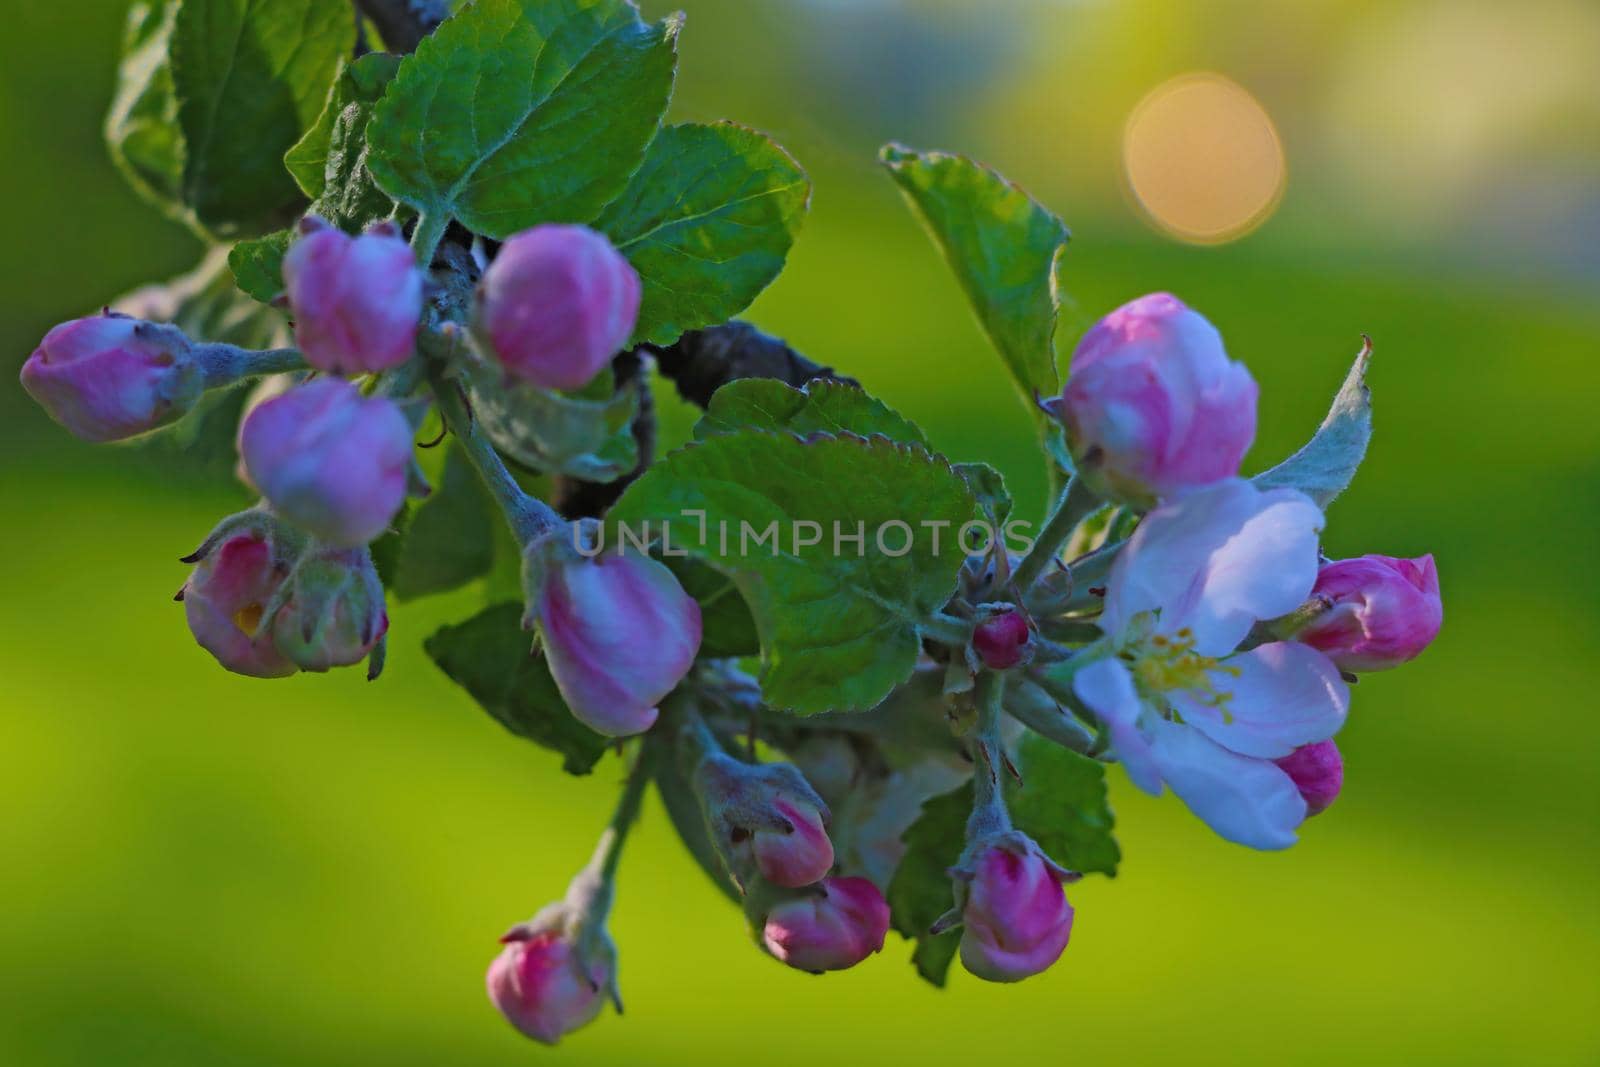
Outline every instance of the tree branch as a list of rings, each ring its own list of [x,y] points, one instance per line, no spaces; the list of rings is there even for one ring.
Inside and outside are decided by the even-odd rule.
[[[663,348],[651,348],[662,374],[673,381],[681,397],[703,408],[708,405],[711,397],[722,385],[740,378],[773,378],[798,388],[814,378],[825,378],[855,385],[855,380],[836,373],[833,368],[817,364],[797,352],[784,341],[764,333],[750,324],[736,321],[724,325],[686,333],[673,345]]]
[[[654,410],[642,354],[653,354],[663,376],[673,381],[681,397],[703,408],[719,387],[735,379],[756,377],[775,378],[797,388],[818,377],[857,384],[828,367],[818,365],[777,339],[744,322],[734,322],[684,334],[675,344],[662,348],[644,346],[618,356],[613,365],[618,389],[635,379],[640,392],[640,407],[631,429],[638,444],[639,463],[633,471],[610,483],[592,483],[565,477],[556,478],[553,499],[558,511],[568,518],[591,517],[602,515],[630,483],[646,470],[654,458],[656,433]]]
[[[403,54],[413,51],[421,40],[429,34],[450,15],[448,0],[355,0],[357,8],[374,24],[388,51]]]

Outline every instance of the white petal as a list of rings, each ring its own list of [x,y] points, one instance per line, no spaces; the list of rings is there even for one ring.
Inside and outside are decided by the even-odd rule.
[[[1288,613],[1306,599],[1316,579],[1318,537],[1324,520],[1320,511],[1303,493],[1285,489],[1263,492],[1244,479],[1230,479],[1186,495],[1150,511],[1119,557],[1110,576],[1102,625],[1109,633],[1118,633],[1136,613],[1160,609],[1160,630],[1167,633],[1190,628],[1202,655],[1224,655],[1236,648],[1255,621]]]
[[[1296,830],[1306,815],[1306,804],[1290,777],[1270,761],[1242,756],[1224,749],[1193,728],[1159,719],[1150,723],[1153,756],[1163,779],[1194,813],[1224,839],[1256,849],[1273,850],[1286,848],[1296,842]]]
[[[1109,731],[1116,753],[1134,784],[1151,795],[1160,795],[1161,778],[1151,758],[1149,746],[1138,726],[1144,710],[1129,673],[1119,660],[1108,657],[1085,666],[1073,676],[1074,691],[1097,716]]]
[[[1227,659],[1211,676],[1224,700],[1214,705],[1176,692],[1169,698],[1186,722],[1219,744],[1241,755],[1270,759],[1285,757],[1299,746],[1328,739],[1342,727],[1348,710],[1349,690],[1332,662],[1321,652],[1293,641],[1265,645]]]

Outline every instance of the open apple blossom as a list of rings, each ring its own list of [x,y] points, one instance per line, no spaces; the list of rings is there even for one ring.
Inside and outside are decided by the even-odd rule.
[[[1371,436],[1368,341],[1303,449],[1253,476],[1243,468],[1257,428],[1258,384],[1203,313],[1164,291],[1132,298],[1078,338],[1063,383],[1057,363],[1068,233],[1060,219],[995,172],[958,155],[887,146],[880,160],[953,269],[1018,393],[1051,487],[1047,509],[1032,510],[981,457],[947,458],[918,426],[853,381],[735,318],[780,273],[810,199],[809,179],[773,140],[735,123],[662,124],[676,69],[679,19],[648,23],[626,0],[478,0],[425,23],[383,3],[422,43],[406,55],[370,51],[347,18],[284,18],[284,0],[261,0],[236,17],[298,59],[266,80],[294,98],[325,101],[319,114],[196,132],[190,117],[232,98],[159,46],[122,74],[180,147],[170,185],[139,185],[213,244],[230,243],[230,309],[266,324],[257,349],[110,312],[58,325],[21,367],[22,386],[67,430],[92,442],[165,434],[195,450],[237,448],[255,506],[223,519],[192,554],[179,599],[196,644],[228,672],[265,679],[365,664],[376,679],[393,640],[424,653],[510,734],[551,752],[576,776],[612,760],[621,796],[566,896],[508,932],[486,972],[489,1000],[519,1032],[551,1044],[620,1003],[621,960],[608,928],[626,842],[652,789],[685,851],[740,910],[751,948],[804,973],[851,969],[883,951],[890,928],[909,940],[917,974],[942,986],[956,958],[978,980],[1015,983],[1072,959],[1072,882],[1119,866],[1107,775],[1176,798],[1224,841],[1261,850],[1290,847],[1342,791],[1347,754],[1356,790],[1363,753],[1332,741],[1353,711],[1354,676],[1414,659],[1439,634],[1443,605],[1433,556],[1330,560],[1330,503],[1351,484]],[[388,604],[470,587],[475,613],[424,638]],[[651,389],[664,380],[702,411],[687,440],[663,449]],[[172,0],[178,27],[212,17],[212,0]],[[1398,529],[1373,548],[1416,552]]]

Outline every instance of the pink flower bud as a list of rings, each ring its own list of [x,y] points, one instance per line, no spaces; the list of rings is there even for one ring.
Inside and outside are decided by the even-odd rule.
[[[628,342],[637,320],[641,294],[640,277],[604,236],[583,226],[551,224],[525,230],[506,241],[485,274],[480,287],[476,320],[479,335],[509,372],[545,389],[574,390],[588,383]]]
[[[1078,469],[1102,495],[1142,506],[1184,490],[1235,476],[1255,434],[1258,387],[1242,364],[1229,360],[1219,334],[1208,321],[1169,294],[1157,293],[1136,299],[1106,316],[1084,336],[1072,356],[1070,377],[1059,400],[1047,405],[1061,419]]]
[[[280,555],[273,538],[265,530],[246,528],[227,536],[202,558],[180,594],[189,627],[198,643],[215,657],[224,668],[235,673],[257,677],[281,677],[295,673],[297,667],[277,649],[267,612],[273,611],[281,588],[290,571],[290,563]]]
[[[816,807],[808,803],[780,798],[774,801],[774,809],[795,828],[792,833],[763,830],[753,831],[752,842],[756,861],[762,876],[776,885],[791,888],[806,886],[823,878],[834,865],[834,852],[832,844],[824,828],[821,814]]]
[[[422,308],[423,277],[411,250],[392,225],[379,223],[359,237],[352,237],[312,216],[302,223],[303,236],[292,245],[283,261],[283,274],[294,323],[296,341],[307,361],[317,369],[336,374],[356,374],[393,368],[412,357]]]
[[[1332,739],[1303,746],[1274,762],[1291,778],[1307,805],[1307,817],[1318,815],[1332,804],[1342,790],[1343,770],[1342,756]]]
[[[1015,982],[1046,970],[1060,957],[1069,940],[1074,913],[1063,892],[1063,872],[1034,847],[1019,847],[1009,843],[989,846],[978,853],[963,915],[964,929],[959,952],[965,969],[982,979],[999,982]]]
[[[589,1023],[599,1014],[610,975],[602,973],[584,974],[569,940],[555,929],[524,935],[512,934],[525,939],[510,940],[489,967],[486,982],[490,1000],[512,1025],[531,1039],[554,1046],[562,1036]]]
[[[805,895],[781,902],[768,913],[762,941],[773,956],[792,967],[814,973],[851,968],[882,948],[891,915],[883,896],[871,881],[858,877],[833,877],[826,879]]]
[[[272,624],[278,650],[302,670],[319,671],[356,664],[365,659],[388,628],[383,589],[367,550],[331,549],[307,555],[296,564],[286,590],[286,598]]]
[[[153,429],[178,418],[192,406],[202,393],[202,376],[189,357],[190,344],[180,330],[115,314],[104,314],[70,321],[52,328],[22,367],[20,378],[23,387],[57,422],[82,439],[97,443],[125,439]]]
[[[700,608],[663,564],[644,556],[609,553],[588,560],[551,553],[547,566],[527,568],[538,575],[531,583],[530,612],[553,677],[572,713],[592,729],[609,736],[628,736],[646,731],[657,720],[657,704],[685,677],[698,651],[701,634]]]
[[[1371,554],[1359,558],[1332,562],[1320,568],[1312,595],[1330,601],[1333,607],[1316,618],[1295,637],[1329,656],[1342,670],[1356,672],[1392,668],[1417,656],[1433,641],[1442,626],[1442,603],[1437,571],[1432,555],[1409,560]]]
[[[985,666],[993,670],[1004,670],[1015,666],[1021,662],[1030,637],[1029,627],[1021,615],[1015,612],[1006,612],[990,617],[978,625],[972,639],[973,647]]]
[[[353,384],[337,378],[319,378],[264,402],[250,412],[239,433],[240,450],[249,477],[279,514],[331,546],[350,547],[362,546],[382,534],[405,500],[413,432],[395,403],[383,397],[363,397]]]

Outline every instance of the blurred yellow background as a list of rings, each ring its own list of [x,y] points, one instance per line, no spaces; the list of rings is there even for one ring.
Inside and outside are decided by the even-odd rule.
[[[1069,279],[1084,322],[1143,292],[1168,288],[1211,317],[1263,386],[1256,470],[1296,447],[1319,419],[1364,331],[1374,336],[1377,438],[1356,486],[1331,508],[1331,553],[1437,554],[1447,605],[1443,637],[1411,667],[1362,679],[1345,734],[1346,792],[1288,854],[1259,855],[1219,842],[1173,800],[1139,796],[1112,771],[1125,862],[1120,877],[1078,885],[1074,944],[1054,971],[1013,988],[956,977],[942,993],[915,980],[900,939],[855,972],[811,979],[761,956],[735,913],[675,846],[654,802],[625,862],[616,919],[627,1008],[547,1052],[525,1043],[486,1004],[480,977],[502,930],[560,892],[606,818],[619,768],[571,781],[550,755],[506,735],[426,661],[419,644],[435,626],[475,610],[476,591],[394,607],[389,673],[369,686],[354,672],[263,683],[226,675],[190,641],[172,596],[186,574],[176,559],[244,495],[215,472],[72,441],[11,388],[0,390],[0,561],[0,1064],[478,1065],[543,1057],[578,1064],[968,1063],[1003,1058],[1082,1064],[1562,1064],[1600,1061],[1600,717],[1596,717],[1600,500],[1600,8],[1589,0],[1224,0],[1202,4],[1154,0],[685,0],[678,117],[731,117],[770,131],[809,167],[818,188],[792,266],[750,315],[917,419],[952,457],[994,461],[1035,511],[1044,488],[1030,428],[943,265],[872,160],[884,139],[969,152],[1023,183],[1073,226]],[[123,13],[115,0],[8,3],[0,36],[1,337],[13,373],[48,326],[198,259],[197,243],[135,200],[99,144]],[[1153,229],[1124,178],[1129,115],[1159,85],[1197,71],[1222,75],[1251,96],[1275,128],[1286,170],[1253,234],[1216,246],[1189,245]],[[1275,157],[1168,157],[1157,167],[1212,167],[1225,194]],[[682,436],[690,414],[668,401],[669,431]]]

